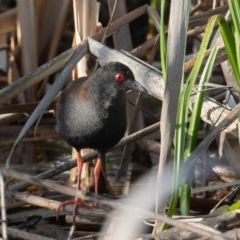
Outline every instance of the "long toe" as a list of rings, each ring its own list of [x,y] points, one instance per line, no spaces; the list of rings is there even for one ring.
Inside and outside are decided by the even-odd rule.
[[[73,223],[75,224],[76,215],[78,207],[92,208],[92,206],[87,204],[86,202],[81,199],[76,197],[77,198],[75,198],[68,200],[65,201],[60,204],[59,205],[57,209],[56,210],[56,218],[58,222],[59,218],[60,212],[63,208],[64,209],[65,206],[69,205],[73,205]]]

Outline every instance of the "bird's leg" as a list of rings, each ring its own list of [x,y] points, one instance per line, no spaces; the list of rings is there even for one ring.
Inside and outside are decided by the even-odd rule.
[[[77,190],[80,190],[81,188],[81,177],[83,165],[84,164],[80,151],[77,151],[77,174],[78,172],[77,181]],[[85,205],[84,201],[80,199],[77,197],[76,196],[74,201],[73,216],[73,223],[75,223],[75,219],[78,205]]]
[[[77,174],[78,172],[77,181],[77,190],[80,190],[81,188],[81,175],[83,166],[83,162],[84,163],[80,152],[78,150],[77,155]]]
[[[99,192],[99,183],[101,171],[102,171],[102,173],[107,190],[107,191],[112,193],[113,194],[114,194],[111,189],[111,187],[107,179],[105,172],[105,153],[99,153],[99,155],[96,162],[94,170],[94,188],[95,194],[98,194]],[[97,208],[97,205],[96,206]]]
[[[98,194],[99,188],[99,179],[102,167],[102,161],[101,157],[98,157],[94,170],[94,180],[95,194]]]
[[[72,199],[65,201],[59,205],[56,211],[56,216],[57,220],[59,217],[59,213],[61,209],[65,207],[65,206],[70,204],[74,204],[73,213],[73,222],[75,225],[75,220],[77,209],[78,206],[81,205],[88,207],[90,207],[81,199],[77,197],[73,198],[75,199]],[[77,152],[77,170],[78,174],[77,179],[77,190],[80,190],[81,188],[81,176],[83,165],[84,163],[80,152],[78,150]]]
[[[96,162],[94,169],[94,190],[95,194],[98,194],[99,192],[99,181],[100,175],[102,168],[102,160],[104,160],[103,157],[105,155],[100,154],[99,155]],[[94,203],[91,205],[95,208],[97,208],[98,207],[98,203]]]
[[[77,181],[77,190],[80,190],[81,188],[81,178],[83,166],[84,162],[82,158],[81,152],[79,151],[77,151],[77,174],[78,172]],[[77,211],[78,206],[84,206],[88,208],[91,208],[92,206],[87,204],[81,199],[77,197],[76,196],[74,200],[73,204],[74,202],[73,215],[73,223],[75,223],[75,219]]]

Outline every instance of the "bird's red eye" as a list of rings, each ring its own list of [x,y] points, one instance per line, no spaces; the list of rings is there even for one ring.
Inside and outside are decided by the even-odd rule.
[[[124,81],[125,80],[125,76],[121,73],[117,73],[115,76],[115,79],[120,82]]]

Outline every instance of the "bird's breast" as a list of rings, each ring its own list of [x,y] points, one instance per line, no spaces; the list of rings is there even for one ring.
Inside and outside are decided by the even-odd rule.
[[[61,135],[69,144],[74,146],[79,149],[86,147],[97,149],[101,149],[105,150],[117,144],[124,134],[126,127],[126,110],[125,103],[124,99],[117,98],[112,100],[105,101],[99,99],[97,103],[93,101],[76,101],[73,99],[69,99],[69,101],[65,101],[65,104],[60,107],[59,111],[57,125],[58,130]]]

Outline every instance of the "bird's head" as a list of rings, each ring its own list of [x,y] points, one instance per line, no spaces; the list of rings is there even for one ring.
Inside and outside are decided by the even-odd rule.
[[[110,81],[114,80],[117,86],[122,90],[133,89],[138,91],[147,93],[147,90],[140,84],[136,81],[133,73],[130,69],[130,68],[123,64],[119,62],[111,62],[105,65],[101,68],[105,74],[109,74],[107,75],[109,76],[104,79],[109,79]]]

